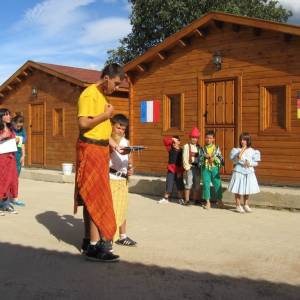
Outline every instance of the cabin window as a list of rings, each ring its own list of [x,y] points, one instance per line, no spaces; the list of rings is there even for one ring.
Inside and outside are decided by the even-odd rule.
[[[169,94],[164,96],[163,111],[164,109],[164,129],[165,131],[170,130],[180,130],[180,131],[184,130],[184,125],[183,127],[184,119],[183,121],[184,109],[184,105],[183,107],[184,99],[184,95],[182,94]]]
[[[64,134],[64,118],[63,109],[61,108],[55,108],[53,111],[53,136],[63,136]]]
[[[260,130],[265,133],[276,133],[285,132],[290,130],[290,89],[289,85],[283,85],[281,86],[265,86],[261,87],[260,114],[261,112],[260,125]]]

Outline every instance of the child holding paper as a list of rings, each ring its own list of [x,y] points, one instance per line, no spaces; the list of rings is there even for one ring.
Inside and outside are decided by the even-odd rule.
[[[8,199],[11,198],[17,198],[18,194],[18,178],[16,160],[15,156],[16,148],[16,143],[11,143],[10,139],[11,140],[15,141],[15,135],[10,128],[11,118],[11,114],[9,110],[5,108],[1,108],[0,111],[0,183],[0,203],[2,211],[10,212],[14,212],[14,208],[10,203]],[[5,146],[9,144],[13,146]]]

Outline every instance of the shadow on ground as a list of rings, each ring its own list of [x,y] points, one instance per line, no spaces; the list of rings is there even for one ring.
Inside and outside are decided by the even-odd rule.
[[[75,247],[79,250],[81,245],[83,234],[83,230],[84,226],[82,220],[74,218],[74,216],[70,215],[60,215],[54,211],[49,211],[36,215],[36,220],[48,229],[50,234],[57,238],[57,240],[62,241]]]
[[[261,280],[252,280],[245,278],[235,278],[207,273],[200,273],[184,270],[180,270],[136,263],[122,262],[111,264],[88,262],[81,256],[63,252],[51,251],[44,249],[27,247],[5,243],[0,243],[0,282],[1,298],[6,300],[15,299],[33,300],[38,299],[122,299],[190,299],[241,299],[246,300],[251,299],[294,300],[299,299],[300,291],[300,286],[294,286],[286,284],[274,283]]]

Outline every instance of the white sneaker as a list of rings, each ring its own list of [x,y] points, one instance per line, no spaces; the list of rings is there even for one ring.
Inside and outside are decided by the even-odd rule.
[[[248,213],[252,212],[252,210],[248,205],[244,205],[244,208],[245,212],[249,212]]]
[[[158,204],[165,204],[169,203],[169,200],[165,198],[161,198],[158,202]]]
[[[245,213],[245,211],[241,205],[236,207],[236,211],[239,213]]]

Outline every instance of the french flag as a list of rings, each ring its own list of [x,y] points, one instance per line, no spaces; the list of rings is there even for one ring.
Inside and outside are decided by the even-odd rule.
[[[160,101],[158,100],[153,100],[149,101],[142,101],[141,104],[141,122],[144,123],[157,123],[159,122],[160,112]]]

